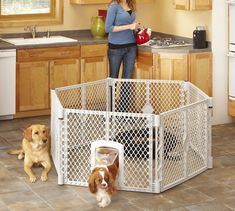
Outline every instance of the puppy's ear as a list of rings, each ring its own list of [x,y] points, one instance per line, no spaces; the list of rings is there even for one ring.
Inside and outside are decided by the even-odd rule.
[[[32,130],[29,126],[28,128],[24,130],[23,135],[26,140],[31,141],[32,141]]]
[[[108,169],[112,176],[113,180],[115,180],[118,173],[118,168],[114,163],[113,165],[109,165],[108,168]]]
[[[88,186],[91,193],[96,193],[97,192],[97,188],[95,182],[95,177],[93,173],[92,173],[89,178],[88,182],[89,186]]]
[[[108,190],[107,190],[110,195],[111,195],[116,191],[115,180],[114,181],[113,177],[111,173],[109,173],[109,180],[108,185],[109,183],[108,188]]]
[[[108,184],[112,185],[115,184],[115,179],[110,171],[109,173],[108,171],[108,175],[109,179]]]

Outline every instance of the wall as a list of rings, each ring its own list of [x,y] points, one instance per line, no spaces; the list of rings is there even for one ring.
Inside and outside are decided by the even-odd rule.
[[[213,124],[219,124],[231,122],[231,118],[227,115],[228,111],[227,112],[228,90],[228,60],[227,56],[228,50],[228,30],[227,26],[228,22],[228,10],[227,5],[225,1],[217,0],[213,0],[212,21],[212,40],[213,62],[213,105],[214,109],[213,116]]]
[[[207,34],[207,40],[211,41],[211,11],[192,11],[176,10],[174,9],[173,0],[156,0],[155,7],[156,21],[156,25],[155,30],[161,32],[192,38],[192,33],[196,26],[201,25],[202,25],[206,26]]]
[[[59,25],[50,26],[38,27],[37,28],[38,31],[47,31],[48,29],[52,31],[63,30],[89,29],[90,27],[90,21],[92,16],[94,16],[98,15],[98,9],[107,9],[107,4],[89,5],[81,5],[71,4],[70,5],[69,0],[64,0],[64,23]],[[153,8],[154,3],[153,2],[151,3],[138,3],[137,8],[138,12],[137,19],[138,22],[145,26],[149,26],[153,28],[156,23],[156,19],[153,18],[152,14],[154,14],[154,6]],[[5,28],[0,29],[0,33],[7,33],[24,32],[24,27],[20,27],[18,28]]]
[[[192,11],[181,11],[175,10],[171,0],[149,0],[149,3],[137,3],[137,21],[141,23],[142,26],[149,27],[156,31],[188,37],[192,37],[192,32],[197,25],[205,25],[207,28],[207,32],[208,40],[211,40],[211,11],[202,11],[198,12]],[[47,31],[48,29],[52,31],[59,30],[67,30],[86,29],[90,29],[90,21],[91,17],[97,15],[98,9],[107,9],[107,4],[91,5],[82,5],[70,4],[68,0],[64,0],[64,23],[59,25],[41,27],[37,27],[39,31]],[[23,32],[23,26],[18,28],[12,28],[0,29],[0,33],[6,33]]]

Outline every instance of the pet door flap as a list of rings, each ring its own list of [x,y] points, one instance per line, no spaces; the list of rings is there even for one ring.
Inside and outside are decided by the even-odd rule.
[[[95,161],[96,165],[108,165],[106,166],[112,165],[117,158],[118,156],[118,150],[114,148],[106,147],[98,147],[97,149],[96,147],[95,156]]]

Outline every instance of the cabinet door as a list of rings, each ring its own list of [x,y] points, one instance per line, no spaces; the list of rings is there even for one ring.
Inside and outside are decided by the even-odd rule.
[[[101,56],[103,57],[94,57],[82,58],[81,61],[81,81],[82,83],[87,82],[103,79],[107,78],[108,77],[107,60],[106,56]]]
[[[156,53],[154,54],[153,55],[153,78],[154,80],[158,80],[162,79],[160,77],[160,55]]]
[[[161,53],[160,53],[154,55],[154,79],[169,80],[188,80],[188,55],[186,54]],[[158,89],[153,97],[153,101],[158,102],[154,107],[155,111],[161,112],[170,110],[171,109],[179,107],[181,105],[181,101],[180,97],[176,98],[175,94],[175,90],[174,86],[167,86],[163,83],[159,85]]]
[[[228,102],[228,114],[232,116],[234,119],[235,115],[235,102],[234,101],[229,99]]]
[[[160,62],[159,60],[160,66],[160,79],[165,80],[188,80],[188,58],[187,54],[182,54],[164,53],[160,53],[159,56]]]
[[[212,0],[190,0],[190,10],[208,10],[212,9]]]
[[[51,89],[55,88],[60,87],[77,84],[80,83],[80,60],[76,59],[68,59],[64,60],[50,61],[50,87]]]
[[[94,45],[82,45],[81,48],[81,81],[82,83],[92,81],[103,79],[108,77],[107,58],[107,45],[105,44],[96,44]]]
[[[174,0],[175,9],[184,10],[189,10],[190,6],[189,7],[190,3],[190,0]]]
[[[49,107],[49,78],[48,74],[49,70],[49,66],[48,62],[31,62],[27,63],[17,63],[17,111],[26,111],[44,109],[48,109]]]
[[[208,95],[211,96],[212,96],[212,77],[211,72],[212,64],[211,66],[212,60],[212,54],[208,52],[203,52],[205,53],[194,53],[190,54],[190,75],[189,80]]]
[[[136,66],[134,74],[134,78],[139,79],[152,79],[153,77],[153,57],[151,52],[138,51]]]

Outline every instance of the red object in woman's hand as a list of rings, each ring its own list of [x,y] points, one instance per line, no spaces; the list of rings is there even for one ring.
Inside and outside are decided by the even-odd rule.
[[[147,28],[145,28],[145,29],[140,31],[136,33],[136,43],[139,44],[143,44],[149,41],[150,39],[150,38],[147,32]]]

